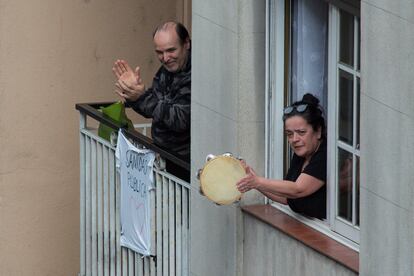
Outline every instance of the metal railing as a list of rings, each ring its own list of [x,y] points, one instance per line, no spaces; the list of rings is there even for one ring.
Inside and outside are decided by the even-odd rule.
[[[124,130],[124,134],[128,137],[138,146],[144,146],[151,149],[159,154],[158,165],[154,166],[154,182],[156,188],[150,192],[151,202],[151,242],[153,246],[151,256],[145,257],[129,249],[120,246],[120,186],[119,177],[115,167],[115,146],[98,136],[96,130],[87,126],[87,116],[118,130],[120,126],[109,118],[102,115],[96,108],[106,104],[77,104],[76,108],[80,113],[80,246],[80,276],[107,275],[115,276],[126,275],[189,275],[189,228],[190,184],[172,175],[164,170],[162,164],[167,159],[188,170],[189,164],[153,144],[151,140],[135,130],[131,131]]]

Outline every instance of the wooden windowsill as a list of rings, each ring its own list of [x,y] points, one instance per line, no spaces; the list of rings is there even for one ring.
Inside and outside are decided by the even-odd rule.
[[[307,246],[343,265],[353,271],[359,274],[359,253],[348,247],[317,231],[297,220],[289,216],[276,208],[269,205],[253,205],[249,206],[241,206],[242,211],[256,218],[281,231],[293,238],[301,242]]]

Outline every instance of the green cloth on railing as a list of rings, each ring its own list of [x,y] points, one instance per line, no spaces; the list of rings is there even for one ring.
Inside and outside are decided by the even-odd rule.
[[[120,124],[121,124],[121,126],[130,130],[134,129],[132,122],[127,116],[125,112],[125,108],[124,104],[120,101],[117,102],[106,107],[102,107],[99,109],[101,112]],[[117,135],[117,131],[114,129],[108,126],[103,123],[100,123],[99,126],[98,131],[98,135],[108,141],[111,141],[111,134],[116,139]]]

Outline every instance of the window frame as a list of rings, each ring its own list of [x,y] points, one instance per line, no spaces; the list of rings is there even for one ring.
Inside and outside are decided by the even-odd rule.
[[[356,105],[357,98],[356,91],[357,81],[361,76],[357,69],[360,61],[356,62],[359,53],[358,42],[358,24],[354,15],[354,69],[350,69],[339,61],[340,11],[336,6],[329,5],[329,23],[328,39],[329,43],[328,50],[328,108],[327,117],[329,118],[327,126],[328,131],[327,166],[327,182],[332,184],[327,186],[328,200],[328,213],[329,223],[333,231],[337,232],[347,237],[356,243],[359,243],[359,227],[351,226],[344,220],[337,217],[338,207],[338,186],[337,188],[338,178],[337,174],[338,168],[338,149],[340,148],[350,153],[354,156],[360,157],[360,150],[354,149],[354,145],[350,146],[343,142],[339,141],[338,116],[338,111],[339,101],[338,97],[339,89],[339,70],[343,70],[353,76],[353,144],[356,140],[356,136],[355,125],[357,116]],[[355,198],[355,176],[353,179],[353,198]],[[352,217],[355,217],[355,200],[353,200],[353,213]],[[353,172],[356,172],[355,160],[353,160]],[[331,187],[333,182],[336,187]]]
[[[284,41],[287,36],[290,40],[290,35],[286,36],[288,23],[286,21],[288,9],[286,5],[290,5],[290,0],[267,0],[266,3],[266,77],[266,100],[265,129],[265,176],[269,178],[280,179],[284,177],[284,169],[286,146],[284,136],[282,116],[284,107],[287,103],[289,97],[287,80],[289,79],[289,72],[287,65],[290,64],[289,51],[285,43],[280,43],[280,41]],[[332,206],[336,204],[335,196],[336,190],[331,185],[327,184],[327,220],[323,221],[316,219],[308,218],[292,211],[288,206],[276,203],[266,198],[266,203],[270,203],[274,207],[279,209],[309,226],[353,249],[359,252],[359,231],[357,231],[347,238],[340,234],[341,230],[341,226],[334,217],[336,211],[332,212]],[[328,110],[327,114],[328,138],[328,164],[336,157],[332,151],[336,148],[336,144],[330,145],[333,133],[330,129],[337,129],[331,125],[337,122],[332,118],[332,112],[336,112],[337,105],[333,106],[331,101],[336,104],[336,95],[334,99],[330,94],[336,94],[338,90],[332,93],[332,87],[337,86],[337,77],[334,83],[329,82],[332,77],[330,68],[332,68],[331,60],[334,54],[339,53],[331,53],[332,46],[338,47],[339,42],[331,39],[334,28],[339,28],[339,8],[329,4],[329,14],[328,21],[329,27],[328,50]],[[331,180],[335,175],[335,168],[328,166],[327,183],[336,183]],[[336,39],[340,39],[337,31]],[[288,41],[288,45],[292,44]]]
[[[266,64],[266,68],[265,73],[266,81],[265,85],[266,89],[265,128],[265,176],[271,178],[283,178],[284,173],[283,169],[284,155],[283,151],[284,145],[284,139],[283,135],[276,135],[279,133],[284,133],[284,129],[282,121],[283,117],[283,111],[285,100],[285,45],[280,43],[276,43],[276,41],[285,41],[285,0],[266,0],[266,52],[265,56]]]

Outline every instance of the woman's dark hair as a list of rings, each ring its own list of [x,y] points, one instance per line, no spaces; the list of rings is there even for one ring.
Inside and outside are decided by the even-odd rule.
[[[326,126],[322,108],[319,104],[319,99],[313,95],[307,92],[302,98],[302,100],[295,102],[290,106],[284,109],[283,122],[284,122],[289,118],[295,116],[300,116],[305,119],[307,123],[311,125],[314,131],[317,131],[321,127],[321,137],[326,139]],[[306,108],[303,107],[306,105]],[[301,108],[298,107],[301,106]]]
[[[183,24],[179,22],[173,21],[168,21],[161,24],[155,29],[153,33],[153,38],[157,32],[161,30],[165,30],[169,27],[171,26],[175,26],[175,30],[179,38],[180,44],[183,45],[187,40],[191,42],[189,34],[187,30]]]

